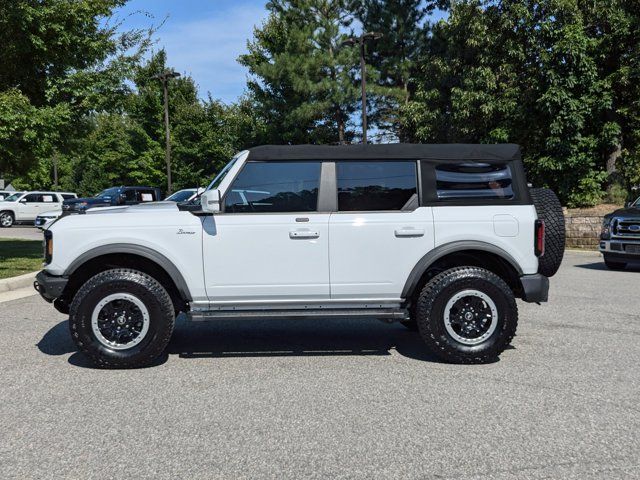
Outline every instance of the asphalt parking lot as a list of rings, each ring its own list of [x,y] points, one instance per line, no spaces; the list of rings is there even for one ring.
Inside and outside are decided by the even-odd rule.
[[[2,478],[218,478],[222,479],[261,478],[543,479],[640,479],[640,371],[640,268],[622,272],[607,271],[597,253],[569,253],[559,274],[553,278],[550,303],[540,306],[521,303],[519,334],[498,363],[480,366],[458,366],[439,363],[425,352],[418,337],[397,324],[388,325],[375,320],[357,321],[330,320],[234,321],[190,325],[180,320],[166,356],[154,367],[129,371],[98,370],[91,368],[70,342],[65,317],[35,296],[0,304],[0,461]]]

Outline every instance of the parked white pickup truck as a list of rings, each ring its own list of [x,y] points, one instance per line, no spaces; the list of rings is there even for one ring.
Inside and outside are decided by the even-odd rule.
[[[90,209],[86,214],[61,217],[45,231],[45,269],[37,275],[36,289],[61,312],[69,313],[70,333],[79,348],[101,367],[133,367],[148,364],[163,352],[171,338],[176,314],[184,311],[191,320],[248,317],[377,317],[419,330],[428,348],[447,361],[477,363],[494,360],[514,338],[518,317],[516,296],[530,302],[546,302],[550,277],[558,270],[564,250],[564,224],[560,205],[552,191],[528,188],[517,145],[396,145],[358,146],[265,146],[242,152],[232,159],[194,204],[168,202]]]

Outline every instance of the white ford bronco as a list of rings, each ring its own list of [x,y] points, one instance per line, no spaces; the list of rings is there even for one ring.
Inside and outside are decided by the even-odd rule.
[[[176,315],[183,311],[189,321],[252,317],[318,317],[357,317],[395,320],[419,332],[431,352],[449,362],[481,363],[495,360],[514,338],[518,317],[516,297],[528,302],[546,302],[550,277],[558,270],[564,250],[564,224],[560,204],[552,191],[528,187],[518,145],[419,145],[397,144],[360,146],[264,146],[242,152],[230,161],[197,200],[183,204],[160,202],[131,206],[102,207],[58,219],[45,230],[45,265],[34,285],[41,295],[69,317],[70,332],[79,349],[102,367],[136,367],[151,363],[164,351],[172,336]]]

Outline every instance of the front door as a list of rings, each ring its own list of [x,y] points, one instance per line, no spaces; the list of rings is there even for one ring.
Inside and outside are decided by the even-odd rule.
[[[338,212],[331,215],[329,230],[330,242],[331,299],[354,300],[398,300],[411,271],[421,258],[433,248],[434,240],[432,209],[428,207],[420,207],[418,199],[417,165],[416,161],[375,161],[359,162],[345,161],[336,163],[336,175],[338,194]]]
[[[249,306],[281,300],[305,302],[329,299],[329,287],[328,230],[329,214],[317,212],[320,183],[321,162],[284,161],[280,162],[247,162],[224,195],[222,213],[203,218],[203,248],[205,281],[208,297],[214,306],[237,305]]]

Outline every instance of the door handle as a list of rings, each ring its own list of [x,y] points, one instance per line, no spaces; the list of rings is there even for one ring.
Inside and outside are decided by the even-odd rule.
[[[289,234],[290,239],[314,239],[319,237],[320,236],[319,232],[315,231],[303,230],[293,230],[295,231],[290,231]]]
[[[419,237],[424,236],[425,232],[425,230],[423,229],[405,228],[395,229],[395,236],[398,237]]]

